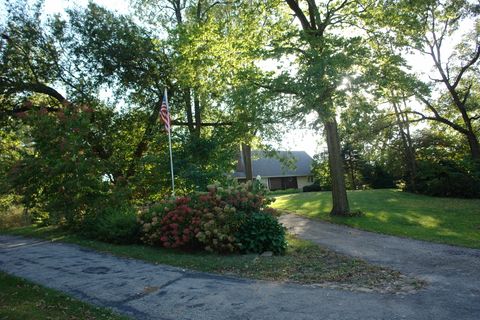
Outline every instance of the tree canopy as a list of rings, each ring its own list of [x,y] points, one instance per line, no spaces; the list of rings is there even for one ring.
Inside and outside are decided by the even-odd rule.
[[[64,220],[73,225],[97,211],[98,207],[156,201],[170,192],[169,162],[167,136],[158,117],[164,90],[168,89],[171,108],[173,153],[176,183],[182,193],[203,189],[211,182],[228,180],[242,148],[244,155],[253,147],[267,148],[280,131],[301,123],[314,114],[313,128],[326,137],[327,152],[316,157],[317,179],[333,190],[332,214],[349,215],[346,188],[405,186],[410,191],[444,195],[453,194],[440,186],[447,181],[471,181],[474,187],[466,196],[478,196],[480,192],[479,100],[478,63],[480,55],[478,5],[466,0],[385,1],[353,0],[308,1],[276,0],[222,2],[205,0],[131,1],[131,14],[121,15],[92,2],[86,7],[69,8],[64,14],[50,15],[43,13],[42,2],[9,1],[7,17],[0,25],[0,124],[2,128],[0,147],[1,194],[18,194],[27,209],[50,213],[53,220]],[[432,67],[428,79],[418,74],[411,64],[412,55],[425,57]]]

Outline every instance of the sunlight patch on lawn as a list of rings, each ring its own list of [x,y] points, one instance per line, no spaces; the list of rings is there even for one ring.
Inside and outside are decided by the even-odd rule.
[[[441,222],[440,220],[430,216],[422,215],[410,215],[412,216],[407,216],[405,217],[409,222],[418,224],[426,228],[437,228]]]
[[[453,231],[449,229],[448,229],[443,228],[438,231],[437,232],[438,235],[445,236],[451,236],[460,237],[461,235],[460,233]]]
[[[369,216],[374,217],[379,220],[383,222],[387,222],[389,219],[389,217],[387,213],[383,212],[382,213],[374,214],[376,215],[372,214],[366,214],[367,218]]]

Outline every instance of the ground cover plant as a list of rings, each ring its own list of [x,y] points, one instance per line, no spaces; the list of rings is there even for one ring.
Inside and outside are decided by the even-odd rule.
[[[392,189],[382,189],[380,190],[349,191],[348,195],[351,200],[353,209],[360,210],[365,214],[361,217],[343,218],[333,217],[329,214],[331,206],[329,192],[303,193],[299,194],[279,196],[272,206],[278,209],[317,219],[346,225],[370,231],[424,240],[476,248],[480,248],[480,199],[439,198],[413,194]]]
[[[54,290],[48,289],[19,278],[0,272],[0,319],[22,319],[53,320],[75,320],[79,319],[94,320],[127,320],[128,318],[123,316],[117,315],[106,309],[92,306],[76,300]]]

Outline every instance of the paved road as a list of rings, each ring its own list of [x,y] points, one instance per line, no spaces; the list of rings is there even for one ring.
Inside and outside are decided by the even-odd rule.
[[[344,227],[326,224],[289,215],[282,217],[282,221],[300,235],[336,250],[366,259],[381,264],[391,266],[429,281],[428,288],[415,294],[403,295],[353,292],[333,289],[239,279],[187,271],[177,268],[151,264],[137,260],[115,257],[72,245],[8,236],[0,236],[0,270],[23,277],[43,285],[60,290],[88,302],[109,307],[138,319],[347,319],[389,319],[480,319],[480,250],[465,249],[363,232]]]

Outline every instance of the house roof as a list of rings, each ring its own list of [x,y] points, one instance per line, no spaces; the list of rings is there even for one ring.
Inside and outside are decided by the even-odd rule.
[[[306,176],[311,175],[311,170],[312,158],[304,151],[277,151],[277,155],[275,158],[269,157],[263,151],[255,150],[252,153],[252,163],[253,177],[259,175],[263,177],[299,176]],[[239,157],[239,161],[236,172],[234,172],[234,177],[239,178],[245,178],[245,168],[242,157]],[[282,163],[279,158],[292,161],[293,159],[293,167]]]

